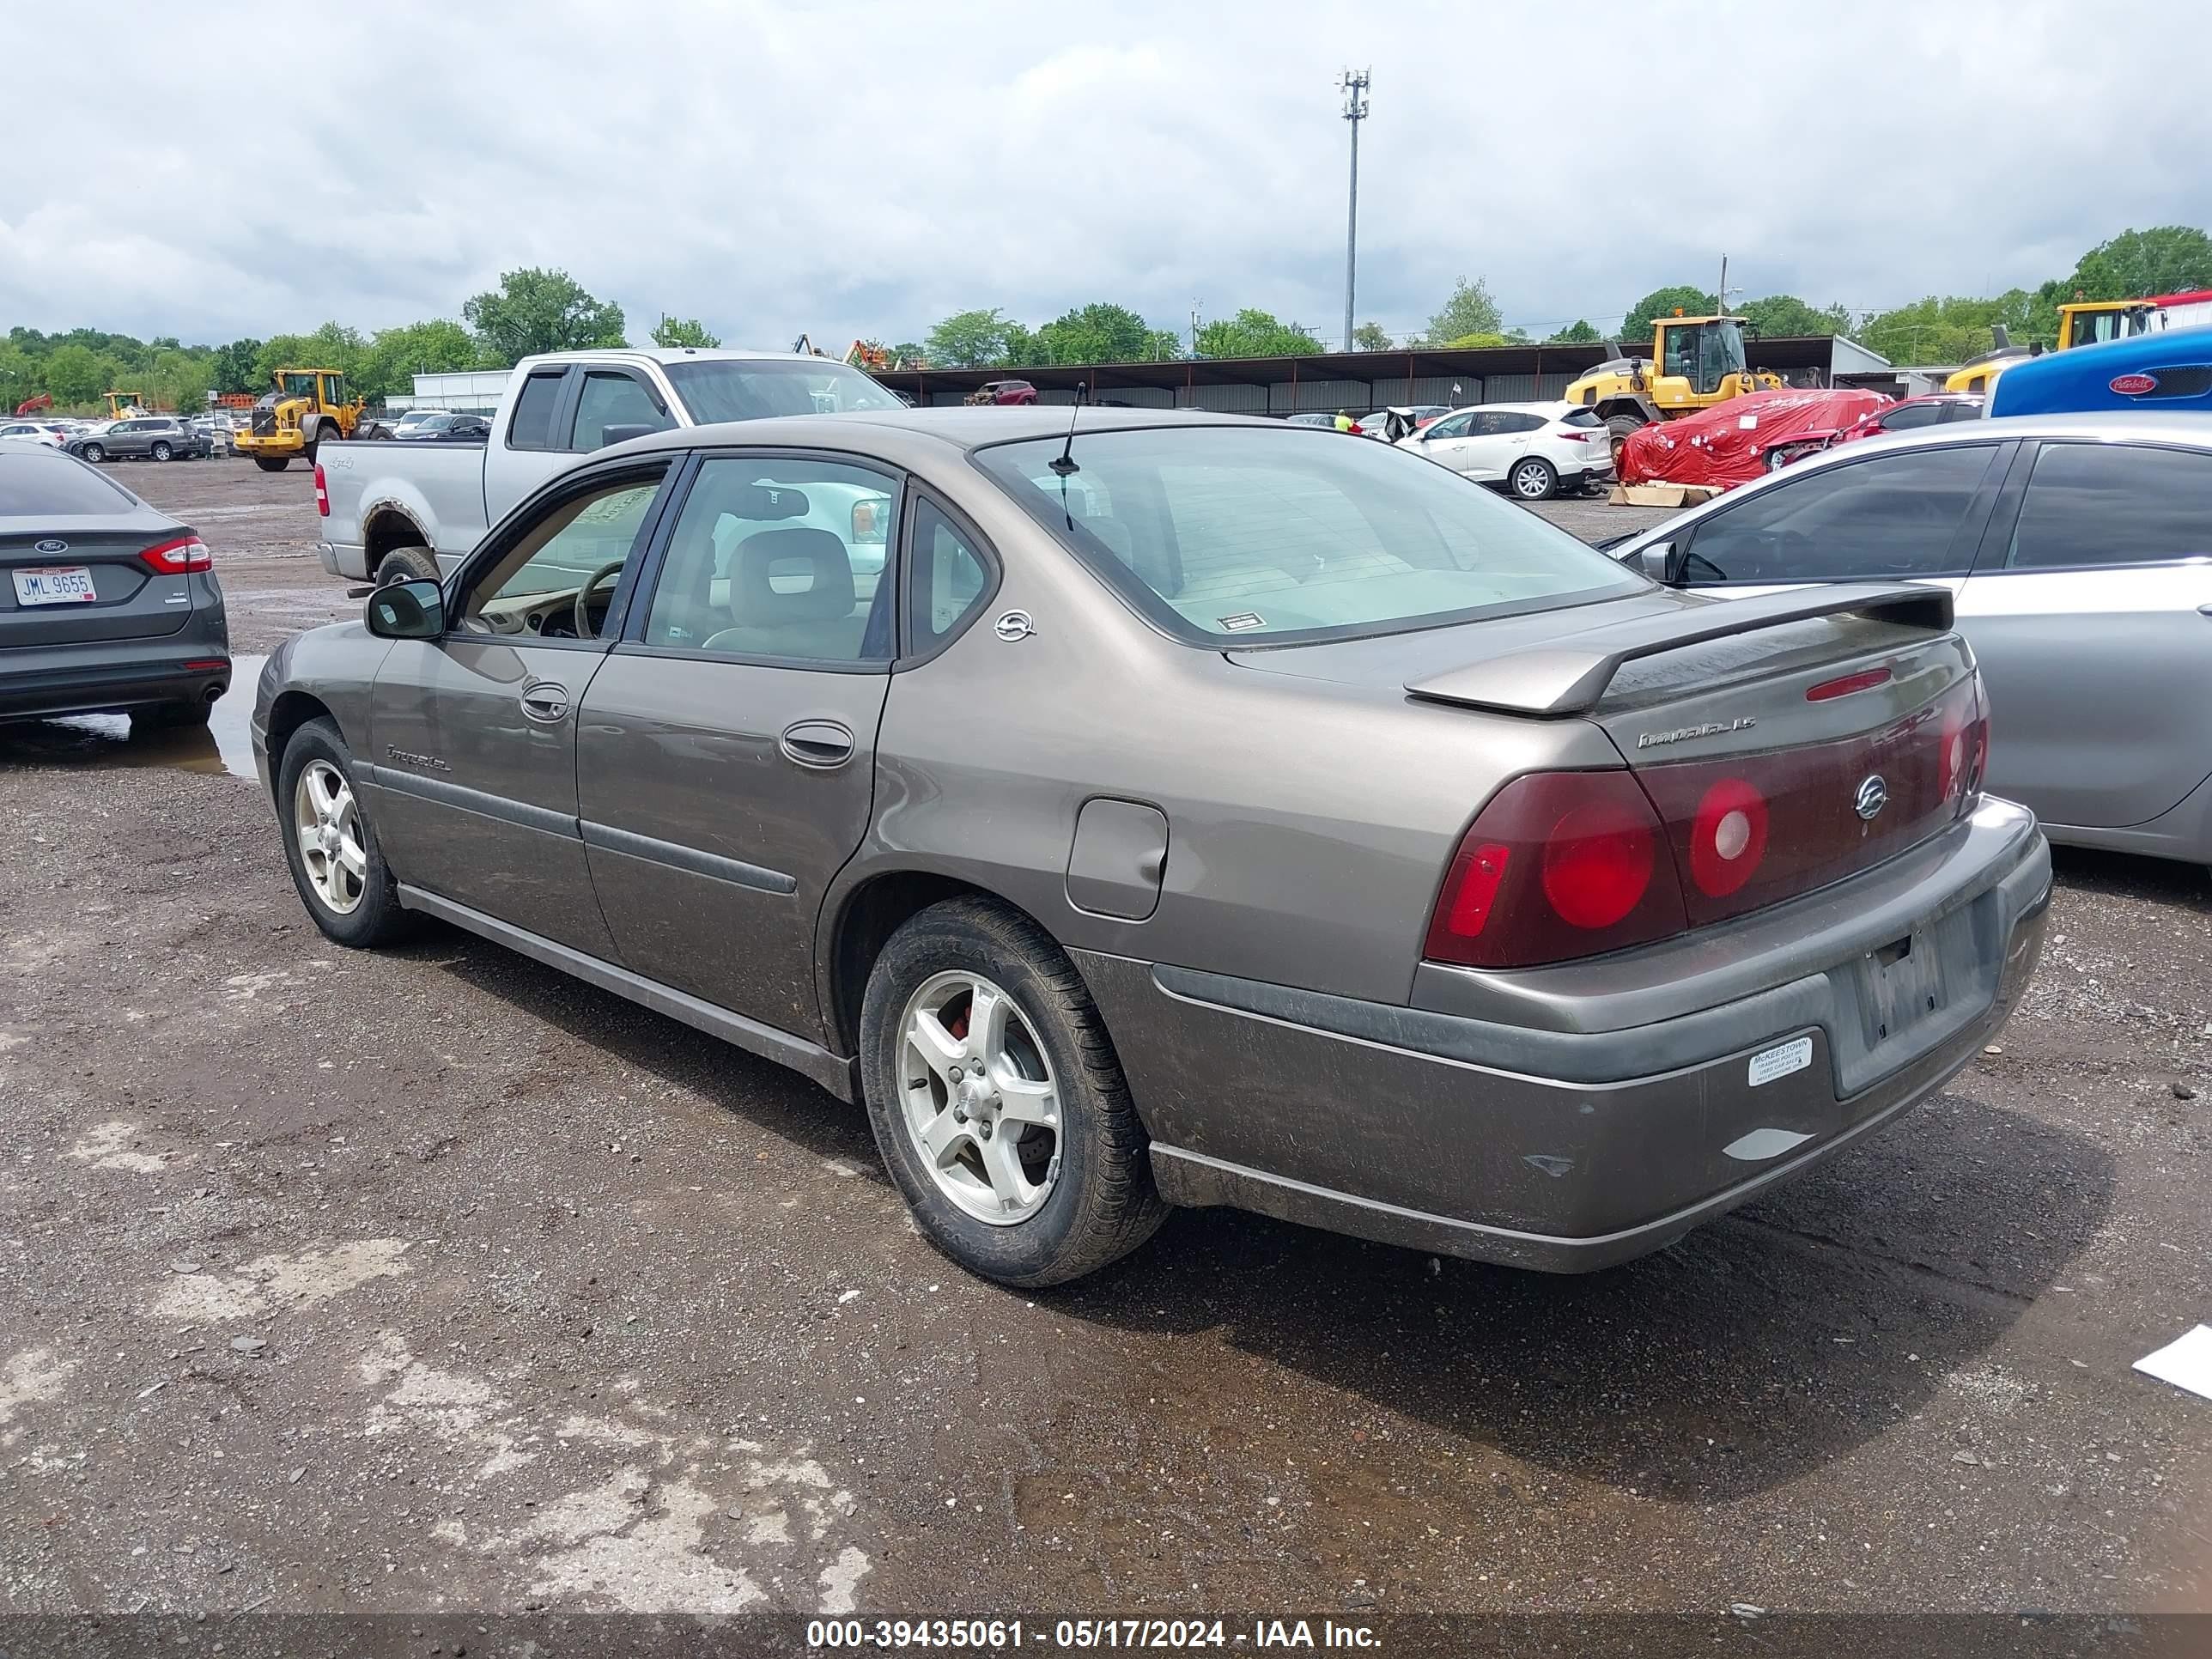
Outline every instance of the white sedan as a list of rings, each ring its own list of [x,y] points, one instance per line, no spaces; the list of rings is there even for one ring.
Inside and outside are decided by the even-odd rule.
[[[1481,404],[1453,411],[1399,441],[1399,447],[1421,453],[1474,480],[1502,485],[1518,499],[1534,501],[1612,479],[1613,473],[1607,427],[1593,410],[1563,401]]]

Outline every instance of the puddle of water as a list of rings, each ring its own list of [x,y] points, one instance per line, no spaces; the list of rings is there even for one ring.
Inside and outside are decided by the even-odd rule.
[[[255,775],[250,738],[250,721],[255,690],[265,655],[234,656],[231,687],[215,705],[208,727],[178,730],[134,729],[129,716],[118,713],[75,716],[0,727],[0,763],[173,768],[209,774],[228,774],[250,779]]]

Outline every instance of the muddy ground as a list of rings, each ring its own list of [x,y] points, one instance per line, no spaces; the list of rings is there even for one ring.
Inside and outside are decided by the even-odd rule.
[[[913,1235],[857,1113],[767,1063],[455,932],[372,955],[324,941],[290,891],[268,805],[209,741],[138,745],[112,722],[0,734],[0,1610],[774,1608],[922,1613],[1429,1610],[2201,1608],[2212,1605],[2212,1403],[2131,1371],[2131,1362],[2212,1316],[2212,890],[2201,870],[2063,854],[2042,978],[1999,1045],[1916,1115],[1809,1178],[1644,1261],[1589,1279],[1548,1279],[1406,1254],[1224,1212],[1182,1213],[1134,1259],[1073,1290],[1024,1297],[967,1279]],[[316,564],[307,477],[220,462],[131,469],[126,479],[215,545],[240,653],[355,609]],[[1571,503],[1572,528],[1595,536],[1651,517]]]

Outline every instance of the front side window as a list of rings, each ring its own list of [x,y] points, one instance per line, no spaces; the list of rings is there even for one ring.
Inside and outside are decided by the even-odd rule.
[[[586,373],[577,401],[568,448],[589,453],[607,444],[607,428],[642,425],[656,431],[672,429],[675,422],[653,393],[635,378],[620,371],[594,370]]]
[[[1424,430],[1430,440],[1462,437],[1468,434],[1474,418],[1474,411],[1468,410],[1449,416],[1433,422]]]
[[[662,483],[661,470],[647,476],[631,475],[603,483],[549,507],[496,562],[473,581],[463,609],[462,626],[469,631],[496,634],[530,633],[550,638],[599,637],[621,574],[639,551],[640,537]]]
[[[887,553],[895,542],[896,478],[870,467],[829,459],[717,457],[703,462],[678,518],[647,615],[644,637],[647,645],[740,658],[849,664],[889,660],[895,648]]]
[[[2114,444],[2047,444],[2039,452],[2004,562],[2007,569],[2057,568],[2212,558],[2212,455],[2190,451]]]
[[[1692,585],[1924,578],[1963,574],[1972,552],[1961,533],[1978,489],[2001,449],[1995,444],[1972,444],[1917,450],[1821,470],[1767,488],[1697,525],[1689,538],[1686,575]]]
[[[1139,611],[1171,635],[1193,644],[1266,643],[1395,631],[1620,596],[1643,589],[1644,579],[1480,487],[1387,444],[1344,444],[1285,427],[1151,429],[1078,434],[1072,451],[1078,470],[1063,480],[1050,470],[1061,439],[984,447],[973,458],[994,482]]]

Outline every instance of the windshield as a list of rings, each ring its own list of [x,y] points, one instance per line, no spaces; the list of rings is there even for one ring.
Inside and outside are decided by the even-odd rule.
[[[1194,644],[1283,642],[1419,628],[1617,596],[1646,586],[1644,579],[1458,474],[1389,445],[1357,443],[1287,424],[1263,428],[1162,428],[1077,434],[1072,453],[1079,470],[1063,479],[1050,469],[1063,441],[1054,438],[985,447],[974,459],[994,480],[1143,614],[1172,635]]]
[[[887,390],[856,369],[828,360],[704,359],[665,363],[665,373],[696,423],[702,424],[781,416],[899,409],[904,406]]]

